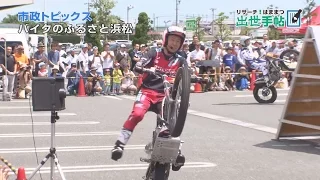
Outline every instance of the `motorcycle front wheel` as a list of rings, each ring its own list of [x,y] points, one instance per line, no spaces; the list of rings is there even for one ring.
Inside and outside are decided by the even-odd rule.
[[[170,164],[162,164],[156,163],[154,170],[154,173],[153,180],[168,180],[170,171]]]
[[[264,84],[257,84],[254,89],[253,92],[254,97],[257,102],[263,104],[274,103],[276,101],[277,97],[277,91],[275,87],[274,86],[266,87],[266,85]],[[267,95],[266,96],[270,94],[270,92],[272,93],[271,97],[268,99],[262,99],[259,95],[259,90],[262,90],[263,96]]]
[[[189,106],[190,89],[191,77],[190,72],[187,66],[183,66],[178,69],[178,70],[175,77],[174,83],[172,88],[171,97],[175,102],[172,103],[170,107],[169,115],[168,120],[169,125],[170,133],[172,137],[179,137],[182,133],[187,115],[187,113]]]

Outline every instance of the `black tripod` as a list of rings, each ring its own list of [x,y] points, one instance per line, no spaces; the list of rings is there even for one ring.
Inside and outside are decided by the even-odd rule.
[[[50,180],[52,180],[54,179],[55,167],[56,166],[59,172],[62,179],[62,180],[66,180],[60,165],[56,154],[55,143],[55,124],[57,120],[59,120],[58,112],[54,111],[51,111],[51,146],[49,152],[46,156],[41,162],[38,166],[33,172],[28,179],[29,180],[31,180],[34,176],[41,168],[47,161],[50,157],[51,159],[50,178]]]

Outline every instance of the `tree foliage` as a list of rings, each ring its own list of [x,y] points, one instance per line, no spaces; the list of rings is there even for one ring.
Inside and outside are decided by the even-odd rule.
[[[97,30],[96,33],[91,34],[91,33],[88,32],[90,31],[86,31],[85,40],[86,43],[92,43],[93,46],[96,46],[100,49],[98,50],[102,50],[102,46],[100,40],[101,34],[99,30]],[[88,29],[88,26],[92,25],[96,25],[97,23],[97,17],[95,13],[91,11],[90,16],[92,19],[92,21],[86,21],[86,29]]]
[[[148,16],[145,12],[141,12],[138,17],[138,23],[136,25],[135,30],[135,34],[133,38],[133,44],[146,44],[150,38],[150,36],[148,36],[148,33],[151,27],[150,24],[150,20]]]
[[[315,16],[317,16],[317,14],[316,13],[312,13],[312,11],[316,6],[316,2],[315,4],[314,0],[306,0],[306,4],[307,4],[305,8],[303,10],[303,17],[307,19],[307,25],[310,25],[311,21],[311,18]]]
[[[74,35],[74,33],[70,33],[68,34],[63,31],[64,32],[60,33],[59,34],[52,31],[53,30],[52,27],[55,25],[59,24],[63,26],[63,27],[67,27],[68,25],[67,23],[63,22],[58,22],[60,23],[54,22],[45,22],[47,23],[42,22],[38,22],[30,21],[20,22],[18,19],[18,14],[12,15],[8,14],[7,17],[3,18],[2,22],[0,23],[13,24],[24,24],[29,26],[29,30],[29,34],[43,34],[43,26],[46,24],[50,26],[51,26],[50,32],[49,30],[48,35],[67,35],[71,34]],[[38,28],[37,29],[36,33],[32,30],[30,30],[30,28],[34,27],[39,24]]]
[[[268,29],[268,35],[269,39],[274,40],[275,40],[279,39],[280,35],[279,29],[278,31],[277,28],[274,26],[270,26]]]
[[[200,23],[202,18],[201,17],[197,17],[196,20],[196,30],[194,34],[195,35],[198,37],[199,41],[203,40],[204,34],[205,36],[204,28],[202,28],[200,27]]]
[[[224,23],[226,22],[225,21],[229,19],[228,15],[227,17],[222,11],[221,13],[219,13],[217,18],[214,23],[218,26],[218,31],[215,37],[218,39],[222,40],[223,41],[227,40],[231,34],[231,31],[228,25]]]
[[[111,24],[123,23],[123,22],[120,17],[116,16],[111,14],[111,9],[113,9],[115,7],[116,3],[114,0],[91,0],[91,4],[90,6],[97,11],[96,14],[97,24],[102,25],[100,24],[104,24],[106,27],[110,27]],[[109,34],[104,34],[105,37],[103,38],[107,39],[108,35]]]

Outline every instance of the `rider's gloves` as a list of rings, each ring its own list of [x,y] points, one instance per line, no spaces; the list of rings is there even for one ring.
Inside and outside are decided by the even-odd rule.
[[[143,65],[141,61],[140,61],[136,63],[135,68],[134,68],[136,72],[142,74],[143,72]]]

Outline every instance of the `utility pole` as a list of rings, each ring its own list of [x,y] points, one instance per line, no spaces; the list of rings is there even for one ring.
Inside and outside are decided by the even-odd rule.
[[[178,26],[178,7],[181,1],[182,0],[176,0],[176,26]]]
[[[209,9],[212,11],[212,35],[214,35],[214,31],[215,21],[215,10],[217,9],[214,8]]]
[[[236,14],[235,16],[236,12],[234,11],[229,13],[231,14],[229,15],[233,15],[234,23],[234,29],[233,33],[235,36],[236,26]]]
[[[155,21],[156,17],[155,19],[155,14],[153,14],[153,28],[155,32],[155,24],[156,22]]]
[[[157,22],[156,28],[158,32],[159,26],[158,21],[159,17],[156,17],[156,24]]]
[[[87,5],[88,11],[89,13],[90,11],[90,5],[93,3],[90,3],[90,0],[88,0],[88,2],[83,4]]]
[[[127,24],[129,24],[129,11],[134,8],[132,5],[128,5],[127,8]],[[130,38],[130,36],[128,33],[127,35],[127,39],[129,42]]]

